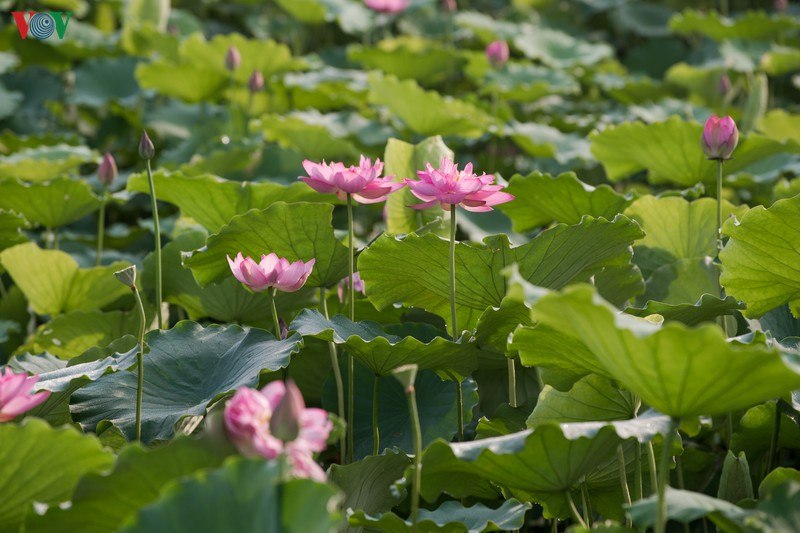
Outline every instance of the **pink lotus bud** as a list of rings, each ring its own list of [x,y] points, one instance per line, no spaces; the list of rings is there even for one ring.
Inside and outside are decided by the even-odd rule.
[[[240,53],[238,49],[234,45],[230,45],[226,53],[225,62],[226,68],[230,71],[234,71],[240,66],[242,61]]]
[[[259,70],[254,70],[249,79],[248,86],[251,93],[256,93],[261,91],[264,87],[264,78]]]
[[[706,122],[701,139],[701,146],[708,159],[713,160],[726,160],[731,158],[731,155],[738,143],[739,133],[736,124],[730,116],[720,119],[717,115],[713,115]]]
[[[139,154],[142,159],[146,160],[150,160],[154,158],[155,154],[155,148],[153,144],[146,131],[147,130],[143,130],[139,145]]]
[[[278,340],[283,340],[287,338],[288,334],[288,327],[286,323],[283,318],[279,317],[278,321],[279,323],[280,339]]]
[[[409,0],[365,0],[365,5],[369,8],[380,13],[395,14],[405,10],[409,4]]]
[[[509,58],[509,49],[507,41],[496,41],[489,44],[486,49],[486,54],[492,68],[499,70],[505,65]]]
[[[271,434],[283,442],[288,443],[294,441],[298,437],[300,428],[299,420],[305,408],[304,400],[299,390],[293,381],[288,380],[286,383],[286,390],[279,403],[276,407],[270,421],[270,430]]]
[[[29,376],[25,373],[15,374],[10,368],[0,370],[0,423],[9,421],[44,402],[50,396],[50,391],[42,391],[32,394],[31,389],[38,380],[38,376]]]
[[[109,186],[114,181],[118,174],[117,165],[112,155],[108,152],[104,154],[104,155],[97,171],[98,179],[105,185]]]
[[[352,287],[355,292],[359,292],[365,295],[365,285],[364,281],[360,277],[359,272],[355,272],[353,276],[353,280]],[[337,294],[339,302],[343,302],[345,292],[349,284],[348,281],[349,280],[348,276],[337,283]]]
[[[442,4],[445,10],[449,11],[450,12],[456,12],[458,8],[456,0],[442,0]]]
[[[723,74],[720,78],[718,82],[718,91],[721,96],[727,95],[731,88],[731,83],[728,74]]]
[[[440,165],[439,169],[435,169],[428,163],[425,171],[417,171],[418,180],[405,179],[406,183],[410,186],[412,194],[425,203],[409,206],[415,209],[427,209],[438,204],[445,210],[450,210],[450,205],[458,205],[468,211],[478,212],[491,211],[493,206],[513,200],[515,196],[500,191],[504,187],[500,185],[493,185],[494,176],[485,174],[479,176],[473,173],[472,163],[468,163],[462,172],[458,170],[458,164],[453,163],[449,158],[443,158]]]
[[[238,280],[254,292],[261,292],[271,287],[286,292],[295,292],[303,286],[313,269],[315,262],[314,258],[305,263],[301,260],[291,263],[285,258],[280,258],[274,253],[267,255],[262,255],[258,264],[250,257],[244,258],[240,251],[234,260],[226,255],[233,274]]]

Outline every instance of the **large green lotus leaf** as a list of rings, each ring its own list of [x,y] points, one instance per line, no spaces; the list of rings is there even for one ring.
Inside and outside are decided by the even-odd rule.
[[[261,327],[273,331],[272,310],[270,299],[267,293],[256,294],[244,289],[234,276],[229,276],[220,283],[208,285],[205,289],[200,287],[189,270],[184,268],[181,263],[182,251],[196,249],[204,246],[207,235],[204,231],[191,231],[179,235],[163,248],[163,296],[165,301],[179,305],[187,312],[190,319],[211,318],[222,323],[236,322],[242,325]],[[276,296],[277,312],[283,315],[292,310],[298,310],[306,298],[308,291],[302,290],[295,293],[278,292]],[[150,254],[144,259],[142,280],[145,290],[154,289],[155,267],[154,254]]]
[[[531,504],[523,503],[511,498],[493,510],[480,502],[468,507],[457,501],[446,501],[434,510],[430,511],[419,509],[418,514],[419,520],[417,526],[419,532],[464,533],[481,533],[495,531],[519,530],[523,525],[525,513],[531,508]],[[375,515],[369,512],[356,511],[348,517],[351,525],[371,528],[389,533],[408,533],[414,531],[412,520],[404,519],[391,512]]]
[[[47,181],[64,174],[73,172],[82,164],[96,160],[98,154],[85,146],[70,146],[63,143],[51,146],[43,146],[24,149],[3,158],[0,162],[0,177],[15,177],[23,180],[34,181]]]
[[[135,76],[143,89],[154,89],[163,94],[180,98],[190,102],[198,102],[214,97],[228,86],[231,76],[225,65],[224,60],[228,47],[233,45],[241,52],[242,63],[233,73],[233,78],[238,86],[245,86],[253,70],[258,70],[267,78],[279,73],[292,70],[299,70],[304,66],[301,61],[293,58],[288,47],[268,39],[249,39],[239,34],[218,35],[207,43],[201,33],[195,33],[184,40],[178,49],[176,58],[161,57],[151,63],[138,65]]]
[[[71,498],[72,505],[68,508],[52,507],[43,515],[30,514],[26,521],[26,531],[44,533],[69,533],[80,530],[85,533],[111,533],[118,530],[125,520],[160,497],[163,489],[169,482],[190,475],[199,470],[219,467],[226,456],[234,451],[230,446],[221,444],[212,439],[196,440],[183,436],[162,447],[148,450],[137,444],[129,445],[121,451],[111,472],[104,475],[94,473],[82,476]]]
[[[692,329],[675,322],[659,327],[645,320],[623,314],[602,300],[589,285],[576,285],[542,298],[533,306],[533,318],[540,324],[576,340],[580,349],[585,348],[591,355],[578,362],[581,366],[598,362],[602,368],[594,367],[591,371],[614,378],[659,412],[678,418],[726,413],[790,392],[798,387],[798,374],[786,364],[778,350],[761,344],[728,343],[720,329],[711,324]],[[532,362],[540,365],[557,363],[558,359],[544,360],[536,355],[545,349],[527,346],[524,352],[535,357]]]
[[[451,439],[457,432],[457,384],[451,381],[443,381],[434,372],[419,370],[415,384],[417,405],[422,433],[422,442],[431,442],[437,439]],[[380,438],[380,450],[393,449],[413,454],[413,435],[410,423],[409,402],[403,387],[394,376],[379,377],[378,415]],[[354,365],[355,375],[355,418],[354,447],[355,459],[371,455],[373,450],[372,424],[374,375],[364,365]],[[462,384],[463,422],[467,425],[471,422],[474,408],[478,401],[475,383],[467,378]],[[337,393],[334,379],[331,375],[323,391],[323,407],[332,412],[337,412]],[[344,404],[348,405],[347,374],[347,356],[341,356],[340,365],[344,386]]]
[[[319,24],[327,21],[328,10],[322,1],[318,0],[279,0],[277,3],[283,10],[302,22],[309,24]]]
[[[773,109],[758,119],[756,123],[756,129],[766,136],[780,142],[788,141],[792,140],[798,143],[800,134],[800,116],[797,114],[791,114],[782,109]]]
[[[546,68],[530,63],[509,61],[501,70],[488,70],[483,79],[483,93],[497,93],[503,100],[522,102],[533,102],[550,94],[576,94],[580,93],[580,87],[575,77],[563,70]]]
[[[566,172],[555,177],[535,171],[527,176],[515,175],[511,178],[505,191],[514,195],[516,199],[499,207],[512,220],[514,231],[522,232],[548,225],[554,221],[569,224],[577,224],[584,215],[612,219],[615,215],[620,213],[634,201],[636,197],[633,193],[622,195],[615,192],[610,186],[604,185],[594,187],[580,181],[573,172]]]
[[[608,379],[592,373],[574,384],[569,392],[561,392],[546,384],[541,392],[537,404],[527,420],[528,427],[536,427],[543,424],[557,423],[620,420],[634,417],[638,406],[629,391],[619,389]]]
[[[771,76],[779,76],[798,71],[800,67],[800,51],[798,47],[788,47],[773,45],[770,50],[762,55],[760,59],[759,65],[765,73]]]
[[[678,116],[673,116],[668,121],[649,124],[638,122],[628,122],[590,134],[592,154],[604,165],[608,178],[612,181],[619,181],[645,169],[649,171],[649,182],[656,184],[672,183],[683,186],[692,186],[699,182],[712,187],[716,180],[716,163],[706,159],[700,148],[700,142],[703,126],[696,122],[685,122]],[[783,143],[755,134],[750,134],[741,139],[732,159],[724,163],[724,172],[728,174],[735,173],[764,158],[783,152],[796,153],[798,148],[794,142]]]
[[[104,471],[113,463],[113,455],[104,449],[94,436],[84,435],[73,427],[53,428],[43,421],[31,418],[19,425],[10,423],[0,424],[0,491],[4,495],[0,502],[0,531],[19,531],[25,516],[33,502],[55,505],[70,499],[72,493],[81,476],[87,473]]]
[[[777,401],[770,401],[751,408],[741,417],[740,421],[733,434],[730,445],[732,450],[736,453],[744,452],[753,461],[769,449],[773,435]],[[798,421],[787,416],[784,412],[780,412],[780,428],[778,440],[778,446],[781,448],[800,449],[800,438]]]
[[[105,106],[111,101],[130,107],[136,105],[139,92],[139,87],[134,75],[134,71],[138,61],[135,57],[128,56],[121,56],[113,59],[109,58],[94,59],[84,62],[75,69],[76,83],[74,100],[77,104],[98,107]]]
[[[662,316],[665,321],[676,321],[688,326],[694,326],[706,322],[713,322],[718,316],[731,315],[736,310],[744,309],[745,305],[731,296],[721,299],[710,294],[703,294],[695,304],[671,304],[654,301],[648,301],[642,308],[628,307],[623,310],[627,314],[640,317],[645,317],[653,314]]]
[[[523,26],[524,31],[513,39],[515,47],[531,59],[536,59],[553,68],[566,69],[579,65],[591,66],[613,56],[613,48],[606,43],[591,43],[583,39],[576,38],[565,32],[546,27],[542,28],[527,24]]]
[[[38,327],[35,333],[18,349],[17,354],[24,351],[35,353],[46,351],[63,359],[70,359],[80,355],[90,348],[97,346],[105,346],[125,335],[137,335],[140,330],[140,312],[134,310],[126,312],[120,311],[103,312],[96,310],[74,310],[58,316]],[[152,313],[149,312],[147,320],[151,321]]]
[[[292,203],[277,202],[262,210],[253,209],[242,215],[234,216],[227,225],[208,239],[206,248],[196,251],[184,259],[184,266],[191,268],[195,278],[203,287],[223,280],[232,275],[226,256],[233,258],[239,252],[258,261],[263,254],[274,253],[291,261],[316,259],[313,271],[305,285],[327,287],[335,284],[347,275],[348,248],[336,239],[332,225],[332,205],[320,203]]]
[[[327,472],[329,481],[333,483],[343,490],[345,497],[343,504],[343,510],[360,510],[368,514],[381,513],[388,511],[403,501],[407,495],[402,491],[393,491],[389,488],[404,477],[406,469],[413,463],[406,453],[387,451],[383,455],[373,456],[368,456],[361,460],[351,464],[345,465],[333,464]]]
[[[669,26],[672,31],[683,35],[698,34],[704,35],[718,41],[730,39],[745,39],[755,41],[769,41],[783,37],[786,32],[793,31],[798,33],[799,27],[799,20],[795,17],[779,14],[768,15],[763,11],[746,11],[742,16],[732,19],[722,16],[715,11],[711,11],[707,13],[689,9],[673,15],[669,22]]]
[[[745,315],[752,318],[760,317],[766,312],[785,303],[789,303],[794,316],[799,317],[799,290],[800,286],[799,269],[799,196],[777,201],[768,209],[758,206],[746,213],[739,221],[729,220],[723,225],[723,233],[730,237],[719,257],[723,265],[720,281],[727,291],[747,304]]]
[[[263,369],[276,370],[288,366],[292,354],[299,350],[300,337],[296,335],[280,342],[268,332],[260,329],[245,329],[232,325],[227,327],[212,325],[205,328],[191,321],[183,321],[170,330],[150,332],[147,336],[149,351],[144,358],[144,374],[142,430],[142,441],[148,443],[156,439],[168,439],[172,436],[174,424],[183,416],[202,415],[211,401],[240,386],[256,387],[259,374]],[[135,399],[138,379],[136,367],[103,376],[73,394],[71,406],[72,417],[86,430],[93,431],[101,421],[109,420],[131,440],[135,434]]]
[[[389,139],[386,145],[384,155],[384,174],[394,176],[398,182],[407,179],[416,179],[418,171],[424,170],[428,162],[435,168],[439,167],[442,158],[446,157],[452,160],[454,156],[453,152],[438,135],[426,139],[415,145],[393,138]],[[386,201],[386,230],[392,234],[404,234],[414,232],[426,223],[438,217],[445,217],[444,213],[439,206],[434,207],[427,210],[416,210],[407,206],[422,203],[406,187],[389,195]]]
[[[316,109],[321,111],[345,109],[347,107],[359,108],[364,100],[367,89],[367,72],[358,70],[340,69],[330,66],[326,66],[320,70],[301,73],[289,73],[284,76],[284,86],[290,93],[290,100],[294,109]]]
[[[618,308],[623,308],[627,306],[630,300],[643,294],[645,290],[645,282],[642,274],[637,265],[633,264],[606,268],[594,276],[594,284],[601,296]]]
[[[0,252],[0,263],[24,293],[34,311],[42,315],[54,315],[75,310],[95,310],[103,307],[130,293],[130,289],[115,279],[114,272],[128,266],[124,263],[117,263],[104,267],[80,268],[76,261],[67,253],[56,250],[42,250],[34,243],[23,243]]]
[[[26,236],[22,233],[22,229],[29,227],[29,224],[24,216],[13,211],[8,211],[0,208],[0,251],[11,246],[27,241]]]
[[[158,171],[153,174],[155,189],[158,199],[177,205],[185,215],[192,218],[211,232],[216,232],[231,220],[233,216],[245,213],[254,208],[263,209],[277,201],[295,202],[302,201],[316,201],[329,202],[331,197],[316,192],[304,183],[295,183],[288,186],[275,183],[237,182],[227,180],[211,175],[186,176],[179,172],[167,173],[163,171]],[[129,176],[126,190],[145,193],[149,192],[147,177],[144,172]]]
[[[477,345],[468,342],[456,343],[442,337],[435,337],[429,342],[423,342],[411,336],[400,337],[386,334],[381,325],[372,321],[353,322],[341,314],[329,320],[317,311],[304,309],[288,327],[305,337],[312,336],[341,345],[348,353],[378,376],[389,375],[398,367],[408,364],[417,364],[421,370],[433,370],[445,379],[462,380],[477,368]]]
[[[464,59],[455,49],[442,46],[437,41],[415,36],[401,36],[377,41],[373,47],[365,47],[358,45],[350,45],[347,49],[347,56],[350,61],[360,64],[368,71],[379,69],[400,79],[413,79],[424,85],[435,85],[443,81],[463,67]]]
[[[283,481],[279,462],[260,459],[232,458],[223,467],[212,471],[202,471],[172,483],[164,489],[157,500],[143,509],[120,530],[129,533],[167,531],[179,533],[198,533],[204,531],[238,531],[242,533],[264,533],[268,531],[302,532],[330,531],[341,523],[341,516],[335,509],[334,502],[339,499],[339,491],[332,486],[305,478]]]
[[[278,0],[277,5],[300,21],[310,24],[337,21],[342,31],[348,34],[359,35],[371,31],[374,25],[374,12],[362,4],[348,0]]]
[[[497,351],[505,354],[508,350],[508,341],[515,329],[520,325],[527,325],[531,323],[531,317],[530,310],[524,302],[522,291],[518,291],[513,283],[509,289],[501,304],[497,307],[489,307],[481,315],[475,327],[475,343],[482,347],[492,347]]]
[[[8,209],[22,214],[30,222],[49,228],[56,228],[75,221],[97,210],[100,205],[100,200],[93,192],[89,182],[60,177],[41,183],[27,183],[10,178],[0,180],[0,209]]]
[[[585,217],[580,224],[570,226],[561,224],[541,234],[527,244],[512,249],[506,235],[488,237],[484,246],[473,246],[463,243],[456,245],[456,305],[458,322],[461,327],[472,328],[482,312],[490,306],[498,306],[506,293],[507,285],[502,269],[514,262],[518,263],[521,275],[532,284],[556,289],[570,283],[586,279],[608,266],[627,264],[631,255],[629,246],[642,235],[639,226],[619,214],[613,222]],[[365,282],[368,298],[379,310],[395,303],[417,306],[440,315],[450,324],[449,287],[449,242],[432,234],[421,236],[411,234],[402,239],[386,236],[377,239],[359,258],[358,267]]]
[[[458,12],[454,18],[454,22],[460,26],[472,30],[480,42],[484,43],[488,43],[498,39],[512,39],[518,36],[530,26],[529,24],[520,24],[503,20],[496,19],[486,13],[469,10]]]
[[[424,90],[413,80],[399,80],[392,76],[384,76],[372,73],[369,77],[369,102],[386,106],[391,113],[403,121],[408,128],[421,135],[427,136],[436,135],[453,135],[469,138],[478,138],[484,134],[493,120],[491,116],[472,104],[448,97],[444,97],[437,92]]]
[[[525,152],[530,156],[544,158],[554,158],[557,162],[564,164],[578,160],[593,161],[590,151],[590,143],[575,133],[564,133],[556,128],[545,124],[534,122],[523,123],[517,122],[512,122],[503,129],[503,133],[508,136]]]
[[[264,135],[265,140],[278,143],[281,147],[299,151],[305,158],[320,161],[321,159],[332,160],[348,157],[354,159],[359,157],[360,151],[350,140],[333,136],[333,132],[323,125],[309,123],[296,116],[266,115],[262,118],[259,126]]]
[[[427,501],[434,501],[444,492],[458,498],[477,494],[479,485],[483,479],[508,489],[520,500],[541,502],[557,493],[563,493],[578,485],[584,476],[615,451],[620,439],[611,427],[604,427],[593,434],[581,432],[580,424],[566,424],[565,426],[547,425],[513,434],[463,443],[433,442],[423,454],[422,495]]]

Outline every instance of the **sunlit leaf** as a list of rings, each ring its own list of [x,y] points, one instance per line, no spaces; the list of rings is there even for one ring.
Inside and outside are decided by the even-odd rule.
[[[93,191],[89,183],[65,177],[59,177],[43,183],[27,183],[9,178],[0,180],[0,208],[15,211],[22,214],[30,222],[50,228],[57,228],[80,219],[99,209],[100,201]]]

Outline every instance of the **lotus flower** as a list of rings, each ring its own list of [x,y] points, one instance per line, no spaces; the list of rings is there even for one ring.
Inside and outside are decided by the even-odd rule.
[[[97,171],[97,175],[100,182],[108,186],[113,183],[118,174],[118,171],[116,163],[112,155],[108,152],[104,154],[104,155]]]
[[[248,84],[249,91],[252,93],[256,93],[261,91],[264,87],[264,79],[262,73],[258,70],[254,70],[249,79]]]
[[[284,453],[291,468],[293,476],[310,478],[320,481],[327,480],[322,468],[312,459],[312,454],[323,450],[332,427],[325,410],[314,408],[306,408],[300,392],[293,382],[274,381],[265,386],[261,391],[244,387],[239,388],[233,398],[227,402],[224,413],[225,426],[234,445],[245,455],[275,459]]]
[[[365,5],[369,8],[380,13],[396,14],[408,8],[409,0],[365,0]]]
[[[353,275],[353,280],[352,287],[355,292],[359,292],[365,295],[365,285],[364,281],[360,277],[359,272],[355,272]],[[348,276],[342,279],[337,285],[337,294],[339,302],[343,302],[346,290],[349,285],[349,280]]]
[[[234,45],[230,45],[226,52],[225,61],[225,65],[228,71],[232,71],[236,70],[241,64],[242,60],[241,55],[238,49]]]
[[[254,292],[261,292],[271,287],[286,292],[294,292],[302,287],[311,273],[315,262],[314,258],[305,263],[301,260],[291,263],[285,258],[280,258],[274,253],[267,255],[262,255],[258,264],[250,257],[244,258],[240,251],[233,261],[228,254],[227,256],[232,272],[236,278]]]
[[[50,391],[42,391],[32,394],[31,389],[38,380],[38,376],[29,376],[25,373],[15,374],[11,369],[0,370],[0,423],[9,421],[38,405],[45,401],[50,394]]]
[[[409,206],[415,209],[427,209],[438,204],[445,210],[449,210],[451,205],[458,205],[469,211],[480,212],[491,211],[493,206],[513,200],[515,196],[499,191],[504,187],[500,185],[492,185],[495,176],[484,174],[479,176],[473,173],[472,163],[468,163],[462,172],[458,172],[458,165],[443,157],[439,169],[435,169],[428,163],[425,171],[416,172],[419,180],[405,179],[415,197],[426,203]]]
[[[509,58],[510,53],[508,43],[505,41],[496,41],[489,44],[486,49],[486,55],[491,65],[494,69],[499,70],[505,65]]]
[[[701,139],[701,146],[708,159],[713,160],[728,160],[738,143],[739,135],[737,127],[733,119],[729,116],[720,119],[717,115],[713,115],[706,122]]]
[[[342,162],[334,162],[318,164],[308,160],[303,161],[303,166],[309,177],[298,177],[318,192],[327,193],[335,193],[341,199],[346,199],[347,194],[352,194],[358,203],[370,204],[384,201],[387,195],[394,191],[404,187],[404,183],[392,182],[393,176],[381,177],[383,169],[383,164],[378,158],[372,166],[370,159],[361,155],[359,165],[346,168]]]

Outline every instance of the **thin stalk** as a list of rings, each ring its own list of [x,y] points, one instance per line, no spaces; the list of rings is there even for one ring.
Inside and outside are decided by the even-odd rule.
[[[95,266],[100,266],[103,247],[105,223],[105,214],[107,199],[107,186],[104,184],[100,206],[97,227],[97,245]]]
[[[456,205],[450,205],[450,240],[449,263],[449,274],[450,290],[449,295],[451,311],[451,332],[453,341],[457,341],[458,335],[457,320],[455,298],[456,294],[455,271],[455,252],[456,230]],[[458,442],[463,442],[464,438],[463,407],[462,386],[461,381],[456,381],[457,403],[457,422]]]
[[[338,360],[337,349],[335,343],[330,341],[328,344],[329,348],[331,362],[336,383],[338,407],[338,414],[341,420],[345,421],[344,395],[343,382]],[[320,287],[320,301],[324,317],[328,320],[329,316],[325,288]],[[346,437],[344,433],[340,439],[341,464],[345,463],[346,459]]]
[[[581,526],[586,529],[590,529],[588,525],[578,511],[575,505],[571,496],[570,491],[566,491],[566,499],[568,503],[570,509],[572,513]]]
[[[629,504],[632,503],[626,472],[626,464],[622,444],[618,446],[617,456],[618,460],[620,485],[625,504]]]
[[[45,245],[46,249],[53,249],[54,247],[54,233],[51,227],[46,227],[45,236]]]
[[[161,238],[158,213],[154,182],[151,167],[151,162],[148,158],[146,161],[148,182],[151,200],[154,226],[155,240],[156,268],[156,309],[158,324],[158,329],[162,329],[164,325],[162,313],[162,261]]]
[[[456,401],[457,411],[457,422],[458,442],[463,442],[464,438],[463,434],[464,430],[463,411],[463,405],[462,394],[463,394],[461,381],[456,381],[457,403]]]
[[[669,430],[664,440],[658,471],[658,494],[657,517],[655,529],[655,533],[665,533],[667,517],[666,496],[666,490],[668,485],[669,473],[669,463],[671,456],[672,448],[675,437],[678,431],[679,422],[679,418],[672,418]]]
[[[353,288],[354,266],[353,212],[352,199],[352,195],[347,193],[348,225],[348,242],[349,246],[348,263],[349,274],[347,296],[349,308],[349,319],[354,322],[354,292]],[[354,373],[354,359],[352,355],[348,353],[348,370],[347,368],[348,377],[348,455],[350,463],[354,461],[354,390],[355,386]]]
[[[676,477],[679,489],[684,490],[685,486],[683,474],[682,458],[675,455],[676,471]],[[689,522],[683,522],[684,529],[684,533],[691,533]]]
[[[507,361],[508,375],[509,397],[509,405],[514,408],[518,407],[517,406],[516,377],[516,364],[514,358],[508,358]]]
[[[249,90],[248,101],[246,111],[246,116],[244,122],[244,136],[247,137],[249,133],[249,124],[254,98],[254,94],[252,90]]]
[[[136,441],[140,443],[141,437],[141,420],[142,406],[143,384],[143,373],[144,341],[146,325],[146,317],[142,301],[137,288],[133,285],[131,289],[135,296],[140,315],[139,350],[137,354],[138,380],[136,402]]]
[[[379,376],[375,374],[374,378],[372,408],[372,420],[373,442],[373,446],[372,455],[379,455],[380,434],[379,431],[378,408],[379,400]]]
[[[558,533],[558,522],[559,522],[556,518],[552,518],[552,533]]]
[[[635,446],[634,469],[636,489],[636,500],[643,499],[643,484],[642,461],[641,457],[642,453],[641,441],[636,441]]]
[[[419,504],[421,485],[421,470],[422,438],[414,387],[411,385],[406,388],[406,392],[409,402],[409,409],[413,435],[414,435],[414,470],[412,482],[411,494],[412,532],[418,533],[418,518]]]
[[[583,514],[587,524],[588,524],[589,528],[593,522],[592,509],[588,491],[586,483],[582,483],[581,488],[582,497],[583,505]]]
[[[717,188],[716,193],[717,204],[716,217],[716,227],[717,249],[717,255],[719,258],[719,254],[722,249],[721,226],[722,228],[722,190],[723,168],[723,160],[719,158],[716,162],[716,184]]]
[[[272,318],[274,325],[274,331],[277,339],[281,341],[281,330],[276,307],[275,300],[277,290],[275,287],[270,289],[271,310],[272,314]]]
[[[652,441],[648,441],[647,446],[649,469],[650,481],[652,488],[653,493],[658,493],[656,481],[657,477],[655,458],[653,444],[652,446]]]
[[[778,439],[781,428],[781,411],[778,400],[775,406],[775,416],[767,464],[767,472],[773,471],[776,461],[776,457],[778,449]]]

